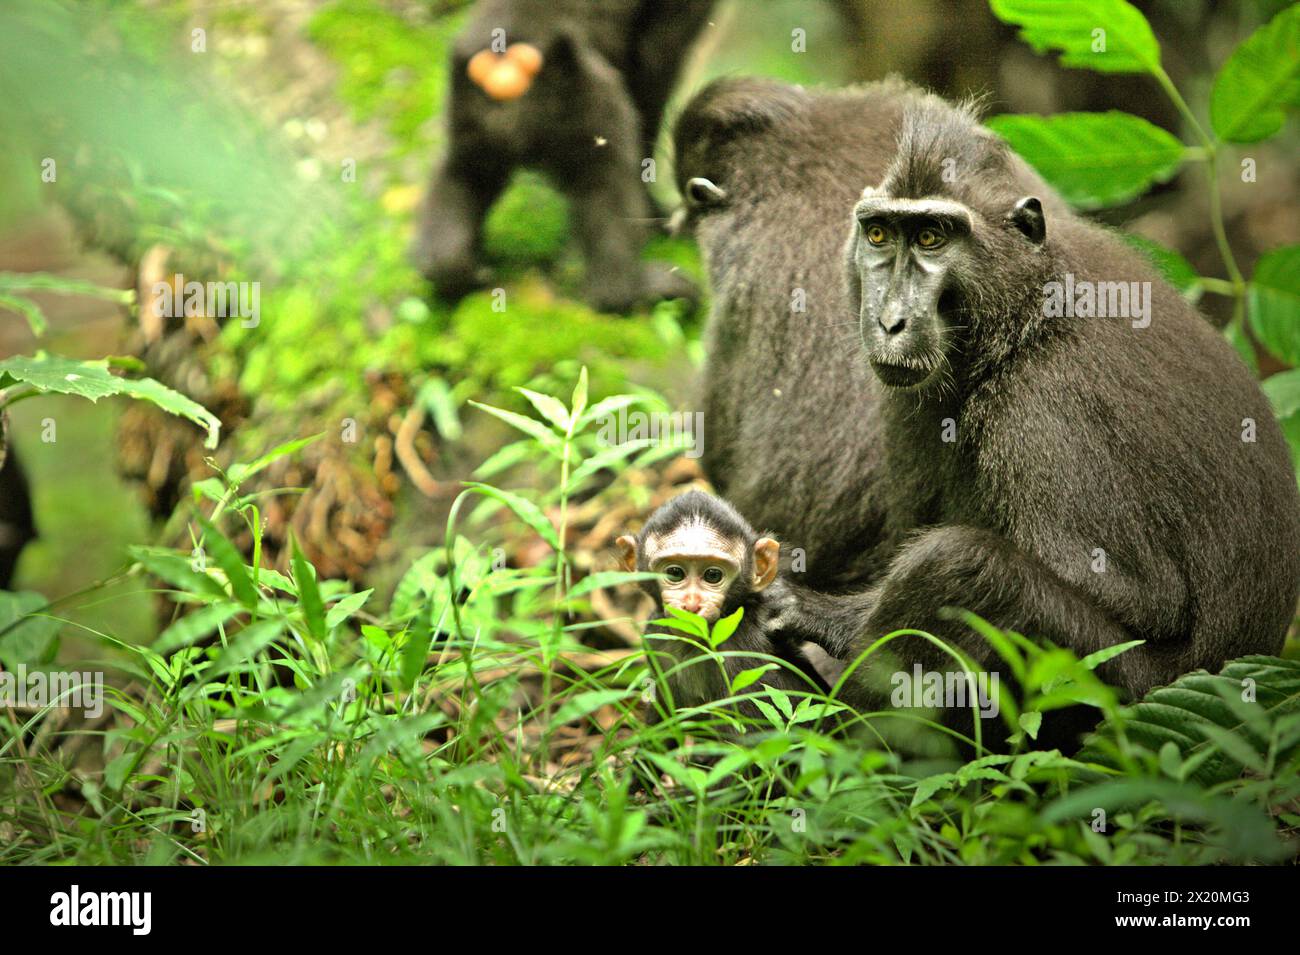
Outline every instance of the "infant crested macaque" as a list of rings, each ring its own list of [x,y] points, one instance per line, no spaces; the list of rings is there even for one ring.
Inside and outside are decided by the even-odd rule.
[[[760,691],[765,686],[798,693],[827,692],[829,686],[800,647],[799,635],[782,629],[778,621],[791,598],[790,585],[778,575],[779,543],[770,537],[761,537],[728,502],[694,489],[669,501],[652,514],[638,535],[617,538],[624,569],[661,574],[661,579],[643,584],[665,616],[669,606],[697,614],[712,624],[743,607],[744,613],[738,628],[718,649],[724,655],[726,682],[715,661],[698,659],[699,649],[681,640],[661,641],[676,662],[663,667],[676,706],[694,706],[731,696],[730,685],[738,673],[770,662],[746,654],[766,654],[791,664],[766,671],[746,692]],[[738,709],[747,716],[759,716],[752,703],[742,702]]]

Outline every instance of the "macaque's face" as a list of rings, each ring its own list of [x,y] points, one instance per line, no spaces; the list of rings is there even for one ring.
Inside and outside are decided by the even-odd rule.
[[[761,590],[770,583],[776,574],[779,545],[767,537],[755,543],[751,572],[745,576],[747,541],[728,539],[705,522],[682,524],[663,536],[649,538],[641,544],[644,550],[642,568],[663,576],[659,584],[662,605],[695,613],[712,623],[720,618],[729,595],[735,587],[740,595]],[[619,538],[626,569],[635,569],[637,565],[636,543],[634,537]]]

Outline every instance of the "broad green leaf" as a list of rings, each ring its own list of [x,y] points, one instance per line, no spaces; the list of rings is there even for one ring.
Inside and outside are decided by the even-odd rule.
[[[1240,45],[1223,65],[1215,79],[1210,102],[1210,118],[1215,133],[1223,140],[1239,143],[1255,142],[1270,137],[1281,129],[1285,121],[1284,107],[1300,105],[1300,4],[1284,10]]]
[[[1176,745],[1184,761],[1183,776],[1206,786],[1227,781],[1241,774],[1242,768],[1262,765],[1269,748],[1269,734],[1260,730],[1300,712],[1300,662],[1265,656],[1247,656],[1228,662],[1219,675],[1213,675],[1201,670],[1186,674],[1172,684],[1152,690],[1143,700],[1120,710],[1124,738],[1118,741],[1118,728],[1109,721],[1086,739],[1078,760],[1118,767],[1114,753],[1118,745],[1157,755],[1168,742]],[[1240,698],[1247,679],[1254,685],[1256,700],[1247,719],[1240,714],[1239,707],[1224,703],[1228,693]],[[1294,747],[1271,754],[1275,766],[1296,755]]]
[[[1021,713],[1018,719],[1019,727],[1032,739],[1036,739],[1042,722],[1042,713],[1035,711]]]
[[[1264,392],[1278,417],[1278,424],[1282,424],[1282,434],[1286,435],[1287,443],[1291,448],[1291,463],[1296,471],[1296,481],[1300,483],[1300,369],[1294,368],[1276,374],[1272,374],[1261,383]]]
[[[1155,183],[1166,181],[1176,173],[1187,151],[1183,143],[1167,131],[1136,116],[1118,111],[1099,113],[1065,113],[1049,117],[1007,114],[991,118],[986,124],[1003,138],[1071,203],[1086,210],[1124,202],[1138,196]]]
[[[10,671],[19,664],[28,665],[43,663],[52,658],[56,635],[61,625],[60,620],[37,613],[46,608],[48,601],[42,594],[27,591],[15,592],[0,591],[0,664]]]
[[[1248,299],[1248,313],[1252,330],[1260,342],[1268,351],[1288,364],[1294,366],[1300,365],[1300,245],[1290,245],[1270,251],[1258,260],[1249,288]]]
[[[1300,369],[1290,369],[1272,375],[1261,383],[1262,389],[1269,400],[1277,417],[1282,421],[1300,413]]]
[[[424,670],[432,644],[433,634],[427,615],[421,613],[413,619],[406,635],[406,641],[402,650],[399,678],[402,689],[409,691],[413,689],[420,675]]]
[[[557,532],[551,522],[536,504],[519,495],[477,482],[466,482],[466,486],[478,493],[503,503],[518,517],[534,530],[553,548],[558,551],[562,549]]]
[[[195,402],[152,379],[129,379],[116,376],[110,373],[107,360],[86,361],[70,359],[39,353],[35,356],[16,356],[0,362],[0,390],[16,383],[26,383],[43,392],[75,395],[95,402],[106,396],[125,395],[148,401],[167,412],[190,420],[207,430],[206,448],[216,448],[221,423],[214,415]]]
[[[1123,0],[990,0],[991,11],[1002,21],[1020,27],[1018,36],[1040,54],[1057,51],[1062,66],[1118,73],[1154,73],[1160,70],[1160,47],[1144,15],[1135,7]]]

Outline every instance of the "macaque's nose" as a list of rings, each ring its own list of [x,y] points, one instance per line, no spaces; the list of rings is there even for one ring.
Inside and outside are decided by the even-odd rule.
[[[690,591],[685,594],[682,599],[682,609],[691,613],[698,613],[702,605],[702,601],[700,595],[694,591]]]
[[[902,304],[895,299],[887,303],[878,320],[882,328],[889,334],[896,334],[904,330],[906,323],[905,309]]]

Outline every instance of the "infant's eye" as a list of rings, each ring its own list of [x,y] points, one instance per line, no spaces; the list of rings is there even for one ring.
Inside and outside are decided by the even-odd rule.
[[[703,576],[704,582],[715,585],[721,583],[724,577],[724,575],[721,569],[714,567],[706,570]]]
[[[937,248],[943,245],[945,240],[942,234],[932,229],[927,228],[920,231],[917,235],[917,243],[921,248],[929,250]]]
[[[872,224],[866,228],[865,234],[869,242],[874,245],[882,245],[888,239],[888,232],[884,227],[878,224]]]
[[[669,581],[674,583],[678,583],[685,579],[686,574],[683,568],[676,565],[672,565],[662,571]]]

